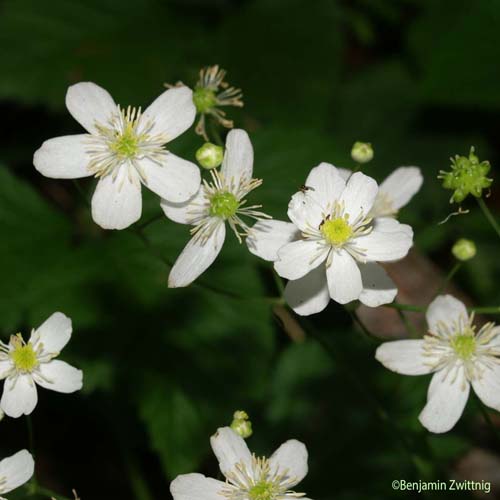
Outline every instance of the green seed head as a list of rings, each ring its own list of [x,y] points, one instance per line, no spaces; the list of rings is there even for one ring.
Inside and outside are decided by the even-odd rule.
[[[233,420],[231,424],[231,428],[238,434],[245,439],[251,436],[253,432],[252,428],[252,424],[247,413],[244,411],[236,411],[233,416]]]
[[[358,142],[354,142],[351,152],[351,158],[358,163],[366,163],[372,160],[374,156],[374,152],[372,147],[370,143]]]
[[[11,343],[14,347],[10,354],[10,356],[17,370],[25,372],[30,372],[39,365],[36,354],[30,342],[25,345],[20,334],[15,335],[11,338]]]
[[[217,167],[222,164],[224,151],[223,147],[207,142],[201,147],[197,150],[196,154],[196,158],[198,162],[203,168],[208,169],[212,169]]]
[[[474,154],[474,149],[472,146],[468,157],[456,155],[452,160],[451,171],[441,171],[438,178],[443,180],[443,188],[448,189],[455,190],[449,202],[460,203],[470,194],[479,199],[482,195],[482,190],[490,187],[492,183],[492,179],[488,178],[487,175],[491,167],[489,161],[479,161],[478,157]]]
[[[459,334],[452,338],[450,343],[455,352],[460,359],[465,360],[470,359],[475,352],[476,347],[476,343],[475,338],[472,331],[463,334]]]
[[[217,193],[210,199],[210,215],[220,217],[224,219],[229,218],[235,215],[239,207],[239,202],[233,194],[229,192],[223,192]]]
[[[217,104],[217,100],[216,93],[212,89],[204,87],[198,87],[194,90],[193,97],[193,101],[195,105],[196,109],[198,113],[206,113],[212,109]]]
[[[345,243],[349,240],[352,235],[353,231],[351,227],[348,223],[345,218],[341,217],[326,220],[321,226],[321,231],[328,242],[335,246],[341,245]]]
[[[249,493],[249,500],[274,500],[275,488],[273,484],[265,481],[261,481],[250,488]]]
[[[455,243],[452,248],[452,252],[456,259],[462,261],[466,261],[472,259],[476,254],[476,246],[474,242],[468,239],[462,238]]]

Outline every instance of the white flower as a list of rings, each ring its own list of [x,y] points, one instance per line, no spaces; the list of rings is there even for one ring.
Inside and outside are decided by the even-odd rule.
[[[485,405],[500,411],[500,327],[488,322],[477,333],[473,321],[473,314],[469,316],[463,303],[450,295],[439,296],[429,305],[426,315],[428,326],[428,332],[422,340],[402,340],[386,342],[377,349],[376,359],[389,369],[398,373],[410,375],[434,374],[428,390],[427,403],[419,417],[421,423],[431,432],[442,433],[452,429],[462,414],[468,398],[471,384],[478,397]]]
[[[376,262],[386,262],[404,258],[412,244],[413,232],[410,226],[401,224],[394,219],[385,217],[373,219],[370,213],[378,192],[377,184],[373,179],[359,172],[351,175],[346,183],[335,167],[325,162],[311,170],[303,189],[292,197],[288,210],[288,215],[292,223],[277,221],[259,221],[253,228],[247,242],[251,251],[262,258],[272,261],[278,274],[289,280],[284,295],[288,304],[300,315],[308,315],[322,311],[328,305],[330,298],[343,305],[356,299],[371,307],[391,302],[397,294],[397,288],[381,266]]]
[[[29,481],[33,475],[34,471],[34,460],[30,453],[26,450],[22,450],[13,455],[0,461],[0,495],[8,493]],[[6,500],[4,497],[0,496],[0,500]]]
[[[0,380],[5,379],[3,394],[0,403],[0,408],[9,416],[15,418],[32,413],[38,400],[36,385],[62,393],[72,393],[82,388],[82,372],[66,363],[55,359],[70,339],[72,330],[71,320],[59,311],[49,317],[42,325],[32,332],[28,344],[23,340],[20,334],[12,335],[9,344],[0,343]]]
[[[411,199],[419,190],[423,182],[423,177],[419,168],[412,166],[402,166],[393,171],[379,186],[379,190],[372,208],[370,214],[373,218],[382,217],[396,217],[399,210],[408,203]],[[339,173],[346,182],[352,174],[351,170],[339,168]]]
[[[92,199],[92,215],[95,222],[105,229],[124,229],[139,219],[142,211],[141,183],[163,198],[175,203],[185,202],[197,192],[200,184],[200,173],[196,165],[180,158],[164,149],[164,145],[188,129],[194,121],[196,110],[192,100],[192,91],[186,87],[176,87],[163,92],[142,114],[140,109],[131,108],[123,109],[118,106],[108,92],[91,82],[83,82],[69,87],[66,97],[66,105],[70,113],[89,133],[59,137],[46,141],[35,153],[33,162],[37,170],[47,177],[75,179],[95,175],[99,180]]]
[[[174,500],[284,500],[300,498],[306,500],[303,493],[297,493],[291,490],[305,477],[308,471],[307,459],[308,455],[307,450],[303,443],[295,440],[289,440],[279,447],[270,458],[258,458],[250,452],[243,438],[238,435],[229,427],[219,428],[211,440],[211,446],[218,460],[220,469],[226,478],[225,482],[205,477],[201,474],[194,473],[179,476],[171,483],[170,490]]]
[[[184,287],[190,284],[212,264],[219,253],[225,240],[227,222],[239,240],[248,233],[249,227],[240,217],[247,216],[255,219],[268,217],[257,210],[261,205],[245,206],[247,194],[263,182],[259,179],[253,179],[253,149],[247,133],[239,128],[228,132],[224,158],[220,172],[211,169],[212,183],[204,182],[196,196],[185,204],[175,204],[163,199],[161,205],[168,218],[180,223],[194,225],[191,230],[192,238],[177,259],[169,275],[169,287]]]

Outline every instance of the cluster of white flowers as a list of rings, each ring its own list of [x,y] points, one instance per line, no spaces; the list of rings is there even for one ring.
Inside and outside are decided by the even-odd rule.
[[[233,125],[217,107],[224,105],[242,106],[240,90],[223,83],[225,73],[216,66],[202,71],[195,93],[182,84],[167,89],[143,113],[140,108],[118,106],[108,92],[90,81],[70,86],[66,98],[67,109],[88,133],[48,139],[34,154],[35,169],[50,178],[73,179],[95,176],[98,180],[91,204],[93,220],[104,229],[125,229],[140,219],[142,211],[141,185],[146,186],[159,197],[157,202],[169,220],[191,226],[191,238],[169,272],[168,285],[173,288],[188,286],[210,266],[221,251],[228,226],[241,243],[244,238],[251,253],[273,263],[275,272],[287,281],[283,298],[298,315],[311,315],[326,309],[331,299],[343,305],[356,300],[372,308],[392,302],[399,291],[382,264],[405,258],[413,244],[413,229],[397,221],[397,214],[421,187],[423,179],[418,167],[400,167],[379,185],[367,175],[322,163],[310,170],[303,187],[291,196],[287,213],[290,221],[272,220],[255,205],[248,205],[245,197],[263,182],[253,177],[253,147],[245,130],[233,129],[227,135],[221,168],[210,170],[210,180],[202,180],[198,166],[169,152],[164,146],[191,127],[198,112],[202,118],[196,130],[207,138],[204,119],[210,115],[229,128]],[[450,296],[439,296],[427,309],[428,332],[422,340],[402,340],[384,343],[377,351],[376,358],[392,371],[412,375],[434,373],[428,392],[428,401],[419,418],[431,432],[445,432],[455,425],[465,406],[471,385],[481,400],[490,407],[500,410],[500,328],[488,322],[477,333],[464,305]],[[170,484],[174,500],[282,500],[305,497],[293,489],[307,475],[307,449],[295,439],[284,443],[269,459],[252,456],[243,438],[227,427],[219,429],[210,441],[226,482],[195,474],[180,475]],[[11,336],[9,344],[0,342],[0,380],[5,378],[0,413],[14,418],[31,414],[37,403],[37,386],[68,394],[82,388],[82,372],[64,362],[55,359],[71,337],[71,320],[61,313],[53,313],[25,342],[20,334]],[[30,479],[34,465],[31,455],[24,450],[0,462],[0,494],[10,491]],[[363,163],[374,157],[371,145],[359,143],[352,156]],[[248,219],[258,221],[251,228]]]

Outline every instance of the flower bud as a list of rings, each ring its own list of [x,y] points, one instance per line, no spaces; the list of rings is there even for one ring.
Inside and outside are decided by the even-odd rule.
[[[237,411],[233,414],[233,420],[230,427],[234,431],[238,434],[245,439],[251,436],[253,432],[252,429],[252,424],[247,413],[241,410]]]
[[[456,259],[462,261],[466,261],[472,259],[476,254],[476,247],[475,243],[471,240],[465,239],[466,238],[461,238],[454,244],[452,248],[452,252]]]
[[[443,188],[455,190],[449,202],[461,203],[470,193],[478,199],[482,196],[482,190],[491,186],[492,179],[486,177],[491,167],[489,161],[479,161],[478,157],[474,154],[474,147],[470,147],[470,152],[468,157],[456,155],[455,158],[451,158],[451,171],[440,171],[438,179],[443,179]]]
[[[357,141],[354,144],[351,151],[351,156],[355,162],[363,164],[368,162],[372,160],[374,156],[374,152],[372,147],[370,143],[365,143]]]
[[[208,169],[212,169],[217,167],[221,164],[223,160],[223,156],[224,152],[223,147],[207,142],[201,147],[197,150],[196,154],[196,158],[198,162],[203,168]]]

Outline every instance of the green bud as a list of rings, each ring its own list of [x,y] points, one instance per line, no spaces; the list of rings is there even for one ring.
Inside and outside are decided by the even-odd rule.
[[[462,261],[466,261],[471,259],[475,256],[477,251],[475,243],[471,240],[465,239],[466,238],[461,238],[454,244],[452,248],[452,252],[456,259]]]
[[[224,152],[223,147],[207,142],[201,147],[197,150],[196,154],[196,158],[198,162],[203,168],[208,169],[212,169],[217,167],[222,164]]]
[[[374,156],[374,152],[372,147],[370,143],[364,143],[359,141],[354,143],[351,152],[351,156],[355,162],[363,164],[368,162],[372,160]]]
[[[456,155],[455,158],[451,158],[451,171],[440,171],[438,179],[443,179],[443,188],[455,190],[449,202],[460,203],[470,194],[479,199],[482,195],[482,190],[490,187],[492,183],[492,179],[486,177],[491,167],[489,161],[479,161],[478,157],[474,154],[474,147],[470,147],[470,152],[468,157]]]
[[[241,410],[237,411],[233,414],[233,420],[230,427],[238,434],[245,439],[251,436],[253,432],[252,428],[252,424],[247,413]]]
[[[216,94],[214,90],[210,88],[200,86],[195,89],[193,93],[193,101],[195,105],[196,109],[198,113],[206,113],[212,109],[217,103],[217,99]]]

